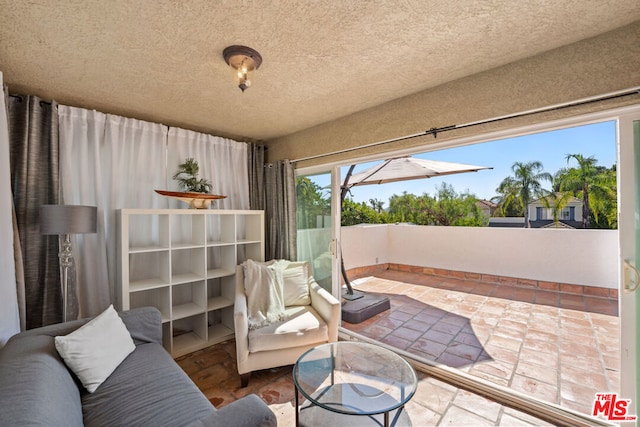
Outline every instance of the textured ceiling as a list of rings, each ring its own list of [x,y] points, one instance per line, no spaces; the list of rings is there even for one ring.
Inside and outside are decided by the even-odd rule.
[[[639,0],[409,0],[384,2],[357,0],[328,1],[176,0],[54,0],[30,1],[0,0],[0,69],[12,93],[34,94],[63,103],[243,139],[264,140],[293,133],[391,100],[612,30],[640,19]],[[264,60],[254,85],[243,94],[235,85],[220,52],[231,44],[243,44],[259,50]]]

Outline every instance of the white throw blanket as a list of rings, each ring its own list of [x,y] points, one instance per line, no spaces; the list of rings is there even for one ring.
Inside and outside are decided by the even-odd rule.
[[[283,276],[282,272],[286,269],[290,262],[285,260],[281,260],[265,263],[256,262],[252,260],[248,260],[243,263],[244,275],[244,286],[247,297],[248,315],[249,330],[257,329],[278,321],[285,320],[283,280]]]

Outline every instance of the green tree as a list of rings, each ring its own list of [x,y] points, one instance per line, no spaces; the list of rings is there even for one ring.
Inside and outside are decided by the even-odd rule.
[[[375,224],[386,223],[388,222],[386,214],[377,212],[377,211],[363,202],[359,203],[347,198],[343,202],[341,218],[341,226],[348,226],[366,223],[367,224]]]
[[[432,197],[427,194],[420,196],[404,193],[400,195],[394,195],[390,198],[388,214],[389,220],[393,222],[408,222],[420,225],[470,226],[482,226],[484,219],[482,215],[475,196],[466,192],[458,194],[451,185],[444,183],[437,190],[436,196]]]
[[[317,220],[318,216],[323,216],[330,215],[331,209],[331,201],[328,195],[324,195],[321,187],[317,184],[313,182],[307,177],[296,177],[297,209],[297,223],[299,229],[303,229],[316,228]]]
[[[574,159],[578,165],[574,167],[560,170],[556,175],[556,179],[560,191],[569,191],[577,197],[582,199],[583,204],[582,211],[582,222],[583,228],[591,228],[595,225],[599,228],[611,228],[617,226],[617,221],[611,210],[616,207],[616,188],[615,169],[610,170],[597,166],[597,160],[594,156],[586,157],[581,154],[566,154],[567,163]]]
[[[492,198],[491,201],[497,204],[497,208],[493,216],[502,217],[516,217],[523,216],[524,212],[519,199],[519,192],[517,188],[516,182],[513,177],[506,177],[499,185],[496,191],[499,195]]]
[[[430,217],[430,221],[435,225],[452,226],[483,226],[483,218],[480,209],[477,205],[477,198],[473,195],[467,192],[458,194],[451,185],[444,183],[437,189],[437,195],[433,198],[429,198],[423,209]]]
[[[507,177],[502,181],[496,191],[501,194],[500,204],[508,206],[514,204],[520,207],[524,218],[524,227],[529,229],[530,225],[528,210],[528,206],[532,199],[543,197],[546,192],[542,186],[542,181],[553,181],[552,176],[548,173],[543,171],[543,164],[539,161],[531,161],[526,163],[522,162],[516,162],[512,165],[512,169],[514,176]]]
[[[388,213],[391,222],[405,222],[417,224],[427,224],[427,218],[423,212],[424,202],[424,198],[429,196],[425,195],[420,197],[413,194],[410,194],[405,191],[402,195],[392,195],[389,200],[389,206]]]
[[[383,209],[384,203],[384,202],[376,198],[373,198],[369,200],[369,202],[371,205],[371,206],[376,212],[381,213]]]

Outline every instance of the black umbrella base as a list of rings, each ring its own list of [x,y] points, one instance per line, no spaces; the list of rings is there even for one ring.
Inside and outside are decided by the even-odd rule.
[[[342,320],[354,324],[360,323],[382,312],[390,309],[390,302],[388,297],[382,295],[354,292],[358,297],[357,299],[349,300],[346,293],[344,296],[346,300],[342,304]]]

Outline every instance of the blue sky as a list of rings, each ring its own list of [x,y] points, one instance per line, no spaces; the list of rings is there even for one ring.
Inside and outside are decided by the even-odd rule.
[[[490,142],[414,155],[415,157],[492,167],[494,169],[435,178],[414,180],[395,183],[354,187],[351,191],[351,198],[356,201],[368,203],[370,199],[376,198],[385,202],[384,207],[388,207],[388,200],[393,194],[412,193],[418,195],[425,193],[434,195],[438,186],[445,182],[453,186],[458,193],[468,190],[479,198],[489,199],[496,195],[495,189],[505,177],[512,175],[511,166],[515,161],[526,162],[537,160],[541,161],[545,171],[553,174],[560,168],[567,167],[566,154],[581,154],[586,157],[593,156],[597,159],[599,165],[609,167],[616,163],[616,144],[615,121],[610,121],[530,135],[499,140]],[[353,172],[365,169],[380,162],[372,162],[358,165]],[[324,178],[312,179],[322,186],[326,186],[330,183]],[[348,167],[341,170],[343,180]],[[576,166],[573,159],[568,166]]]

